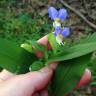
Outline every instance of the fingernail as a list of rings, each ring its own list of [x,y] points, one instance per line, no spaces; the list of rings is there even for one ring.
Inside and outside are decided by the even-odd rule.
[[[51,74],[52,72],[52,68],[51,70],[50,66],[48,66],[43,68],[39,71],[45,74],[48,74],[46,73]]]
[[[54,71],[56,69],[58,62],[50,62],[49,64],[50,68]]]
[[[77,86],[79,87],[83,85],[86,85],[89,81],[90,83],[91,77],[91,72],[87,69],[86,69],[83,76],[82,77],[80,81]]]

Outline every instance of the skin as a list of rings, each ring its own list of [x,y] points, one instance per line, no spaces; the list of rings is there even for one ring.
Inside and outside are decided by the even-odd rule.
[[[27,74],[16,75],[12,73],[7,71],[8,70],[3,70],[0,74],[0,96],[48,96],[48,93],[46,89],[49,82],[50,82],[53,72],[55,69],[57,64],[58,64],[57,62],[53,62],[52,64],[51,62],[49,67],[45,67],[38,71],[26,73]],[[77,87],[79,87],[87,83],[88,83],[89,79],[90,81],[91,75],[91,74],[89,70],[87,69],[86,69],[80,81],[77,85]],[[45,45],[48,43],[47,36],[44,37],[37,41],[39,43]],[[40,57],[44,55],[41,52],[37,51],[36,53],[37,57]],[[50,50],[50,45],[49,48]]]

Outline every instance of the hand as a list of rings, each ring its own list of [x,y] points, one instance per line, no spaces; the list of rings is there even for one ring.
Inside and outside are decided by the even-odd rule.
[[[53,71],[56,67],[57,63],[55,62],[53,63],[52,64],[51,62],[50,67],[45,67],[38,71],[26,73],[27,74],[16,75],[9,72],[7,70],[3,70],[0,74],[0,96],[48,96],[48,93],[46,89],[47,85],[51,78],[52,77]],[[78,86],[80,86],[86,83],[90,80],[91,76],[91,74],[89,70],[87,68],[83,76],[78,84]],[[48,43],[47,36],[44,37],[39,40],[38,39],[38,43],[45,45]],[[38,57],[41,57],[43,54],[39,52],[36,53]]]

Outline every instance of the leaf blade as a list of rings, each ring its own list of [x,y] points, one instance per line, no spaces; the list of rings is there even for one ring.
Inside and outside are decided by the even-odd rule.
[[[55,74],[53,78],[53,80],[51,84],[52,84],[51,86],[52,90],[51,88],[52,94],[51,92],[52,96],[64,96],[64,94],[66,94],[71,90],[76,87],[76,85],[79,81],[81,77],[81,76],[83,73],[87,65],[90,61],[90,59],[91,55],[89,53],[88,55],[80,57],[75,59],[69,60],[62,62],[62,64],[58,64],[58,66],[56,70]]]
[[[33,63],[31,62],[35,59],[35,56],[29,52],[18,46],[16,46],[18,45],[14,43],[5,39],[1,39],[0,37],[0,65],[1,67],[6,69],[14,73],[24,73],[28,72],[29,69],[28,66]],[[32,59],[33,57],[33,60]]]
[[[89,39],[86,40],[86,39],[81,42],[80,44],[76,44],[76,45],[72,46],[63,52],[62,52],[49,58],[48,62],[52,62],[52,61],[63,61],[63,60],[69,60],[69,59],[73,59],[88,54],[96,50],[96,41],[95,40],[96,39],[96,34],[91,35],[90,37],[88,37]],[[91,38],[94,37],[95,39]],[[89,40],[89,41],[88,41]],[[88,42],[87,41],[88,41]]]

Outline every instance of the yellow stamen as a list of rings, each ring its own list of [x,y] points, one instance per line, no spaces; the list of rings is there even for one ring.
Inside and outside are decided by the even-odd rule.
[[[61,19],[57,18],[53,21],[60,22],[60,20]]]

